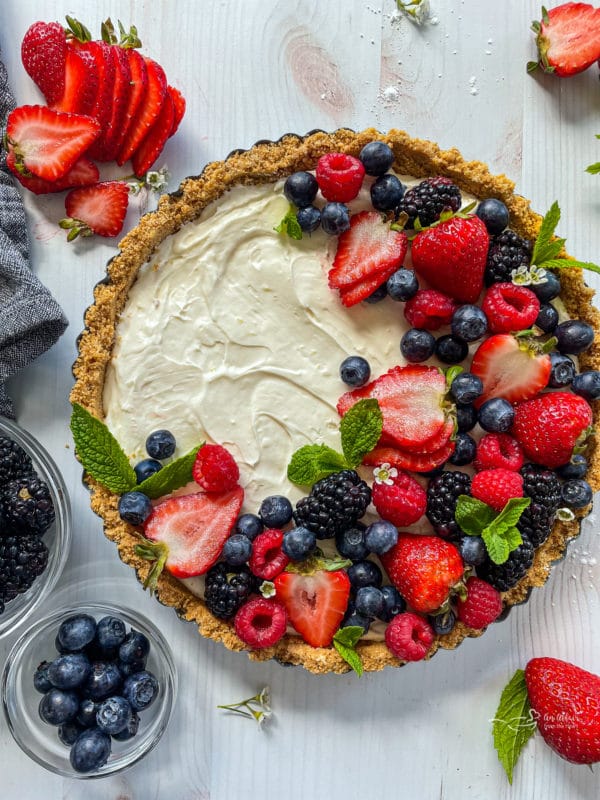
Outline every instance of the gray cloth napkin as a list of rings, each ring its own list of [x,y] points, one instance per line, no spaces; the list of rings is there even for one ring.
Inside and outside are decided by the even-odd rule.
[[[64,331],[68,323],[59,305],[30,269],[26,219],[20,195],[6,166],[5,152],[2,148],[0,159],[0,415],[14,417],[13,406],[4,389],[5,381],[53,345]],[[0,61],[0,118],[3,136],[7,115],[16,104],[9,88],[5,66]]]

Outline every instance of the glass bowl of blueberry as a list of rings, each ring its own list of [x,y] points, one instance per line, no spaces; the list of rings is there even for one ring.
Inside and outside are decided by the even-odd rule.
[[[167,727],[176,698],[177,674],[170,647],[158,629],[135,611],[102,603],[91,603],[72,609],[62,609],[31,626],[14,645],[4,668],[1,689],[3,710],[9,729],[20,748],[39,764],[60,775],[75,778],[97,778],[118,772],[136,763],[155,747]]]
[[[42,606],[57,583],[67,560],[71,541],[71,516],[69,499],[61,474],[51,457],[34,437],[4,417],[0,417],[0,637],[14,631],[38,608]]]

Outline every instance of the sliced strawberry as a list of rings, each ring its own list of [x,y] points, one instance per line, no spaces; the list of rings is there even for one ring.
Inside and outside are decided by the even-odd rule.
[[[167,140],[170,136],[175,116],[174,104],[169,93],[166,93],[159,115],[138,147],[134,152],[131,158],[134,174],[138,177],[142,177],[154,163],[162,151]]]
[[[600,58],[600,9],[586,3],[566,2],[548,11],[544,10],[542,22],[533,22],[532,28],[537,35],[537,41],[539,64],[545,72],[551,72],[561,77],[571,76],[586,69]],[[531,66],[535,68],[535,62]]]
[[[42,92],[49,106],[55,103],[63,96],[65,79],[65,65],[67,50],[67,42],[65,29],[57,22],[47,22],[39,21],[32,24],[25,33],[21,46],[21,60],[26,71]]]
[[[114,63],[115,73],[110,115],[104,135],[102,145],[102,152],[98,160],[111,161],[115,159],[122,144],[125,133],[125,126],[128,107],[132,90],[132,80],[130,62],[126,50],[119,46],[108,47]]]
[[[79,235],[86,236],[96,234],[107,237],[115,236],[121,231],[126,213],[129,196],[129,189],[126,183],[118,181],[99,182],[92,186],[75,189],[68,194],[65,199],[65,206],[68,216],[59,223],[62,228],[69,231],[68,238],[70,242]]]
[[[424,453],[388,446],[378,446],[363,458],[363,464],[375,466],[384,463],[388,463],[395,468],[415,472],[427,472],[440,466],[447,461],[454,451],[455,447],[454,441],[450,440],[444,445],[431,453]]]
[[[471,366],[471,372],[483,381],[483,393],[476,402],[476,406],[491,398],[501,397],[512,403],[533,397],[547,385],[551,370],[551,360],[549,355],[541,352],[530,339],[516,337],[510,334],[496,334],[483,341],[474,354]]]
[[[123,136],[119,146],[119,154],[123,146],[125,139],[129,132],[137,115],[139,109],[146,96],[148,84],[148,70],[146,62],[141,54],[136,49],[126,49],[125,51],[129,64],[131,76],[130,92],[125,117],[123,129]]]
[[[14,152],[8,152],[6,159],[7,166],[23,186],[35,194],[44,194],[57,192],[76,187],[93,185],[99,181],[99,171],[96,165],[89,159],[83,156],[73,165],[65,175],[53,182],[46,181],[31,174],[19,170],[16,157]]]
[[[366,299],[384,282],[379,273],[373,277],[369,277],[343,288],[339,290],[341,302],[346,307],[350,307]]]
[[[330,645],[347,609],[351,586],[346,572],[342,570],[330,571],[321,570],[309,575],[286,572],[281,573],[275,577],[276,597],[285,607],[291,624],[307,643],[314,647],[326,647]]]
[[[149,58],[144,58],[147,69],[147,85],[142,101],[139,106],[136,114],[126,134],[123,144],[116,160],[120,166],[131,157],[159,115],[167,90],[167,80],[163,69],[158,63]]]
[[[172,137],[177,130],[185,113],[186,107],[186,102],[181,92],[174,87],[169,85],[166,89],[170,95],[174,105],[174,119],[172,128],[170,134]]]
[[[45,180],[54,181],[65,175],[99,135],[100,129],[98,122],[91,117],[55,111],[43,106],[19,106],[11,112],[8,118],[6,131],[9,150],[15,153],[17,168],[23,167],[31,173]]]
[[[54,110],[88,115],[93,116],[94,105],[98,84],[98,79],[95,64],[90,58],[88,53],[83,53],[71,46],[67,46],[64,74],[64,90],[59,99],[51,105]]]
[[[116,68],[112,52],[114,47],[102,41],[90,41],[77,44],[78,48],[84,52],[90,53],[94,60],[98,77],[98,87],[91,115],[97,119],[101,127],[101,135],[91,148],[89,156],[97,160],[106,160],[104,150],[104,138],[107,132],[113,109]]]
[[[454,417],[450,416],[435,435],[429,439],[415,447],[414,450],[418,449],[419,454],[427,454],[432,453],[444,447],[450,441],[455,429],[455,422]],[[398,447],[398,443],[393,438],[389,437],[384,434],[380,439],[378,446],[383,446]]]

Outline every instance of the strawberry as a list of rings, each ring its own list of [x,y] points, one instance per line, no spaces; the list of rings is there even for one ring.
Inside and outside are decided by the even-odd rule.
[[[567,2],[547,11],[543,8],[541,21],[532,23],[532,30],[537,34],[536,41],[538,52],[538,62],[529,62],[528,67],[529,72],[539,66],[545,71],[561,77],[568,77],[585,70],[600,58],[600,9],[586,3]]]
[[[547,385],[551,370],[551,362],[550,355],[543,352],[543,345],[539,346],[533,339],[526,337],[521,338],[506,333],[493,335],[481,343],[473,356],[470,372],[480,378],[483,384],[483,393],[475,402],[475,406],[479,406],[485,401],[495,397],[501,397],[512,403],[532,398]]]
[[[541,465],[554,468],[568,463],[575,447],[584,441],[588,429],[592,424],[593,420],[591,407],[585,399],[570,392],[556,391],[543,394],[538,397],[516,404],[514,421],[511,432],[520,444],[527,459]]]
[[[412,259],[414,269],[434,288],[463,303],[475,303],[481,293],[489,243],[489,235],[483,222],[476,216],[453,216],[419,232],[414,239],[412,245]]]
[[[32,24],[26,32],[21,45],[21,60],[26,71],[42,92],[49,106],[55,103],[63,96],[65,80],[65,65],[67,50],[67,42],[65,30],[58,22],[48,22],[39,21]]]
[[[131,157],[158,116],[160,112],[167,90],[167,83],[164,71],[158,63],[149,58],[144,58],[147,71],[147,85],[141,102],[125,136],[121,149],[117,157],[117,162],[120,166]]]
[[[94,116],[94,105],[98,89],[98,75],[95,61],[89,52],[77,49],[71,45],[67,49],[64,74],[64,91],[58,100],[51,105],[54,110]]]
[[[144,58],[136,49],[126,49],[125,51],[129,64],[131,76],[130,91],[124,121],[121,141],[119,145],[119,152],[121,151],[126,137],[131,129],[141,104],[145,101],[148,84],[148,69]]]
[[[525,669],[525,679],[529,701],[539,731],[547,744],[564,759],[577,764],[590,764],[600,761],[600,677],[567,662],[554,658],[542,657],[530,659]]]
[[[461,581],[464,571],[464,565],[458,549],[455,545],[436,536],[401,533],[395,546],[380,557],[389,578],[414,611],[422,613],[430,613],[438,609],[448,600],[451,589]]]
[[[363,464],[375,466],[386,462],[397,468],[414,472],[427,472],[445,463],[454,451],[455,447],[454,441],[449,441],[440,448],[428,453],[416,452],[386,445],[378,446],[363,458]]]
[[[121,146],[125,133],[125,124],[129,101],[132,90],[132,79],[130,63],[126,50],[115,44],[109,48],[114,64],[115,72],[111,103],[111,109],[102,143],[102,152],[98,159],[106,162],[114,160]]]
[[[345,307],[350,307],[366,299],[375,291],[380,287],[383,282],[379,274],[377,274],[373,277],[364,279],[339,290],[340,299]]]
[[[177,130],[185,113],[186,107],[186,102],[181,92],[171,85],[167,86],[167,90],[170,95],[174,105],[174,116],[173,125],[170,134],[172,137]]]
[[[86,236],[96,234],[106,237],[116,236],[122,229],[129,198],[129,190],[127,184],[119,181],[107,181],[91,186],[75,189],[69,193],[65,199],[65,205],[68,217],[60,221],[59,226],[69,231],[67,239],[71,241],[79,235]]]
[[[11,151],[6,155],[6,165],[24,187],[35,194],[43,194],[57,192],[76,187],[92,185],[99,181],[99,171],[94,162],[84,156],[78,159],[65,175],[53,182],[46,181],[31,174],[18,165],[15,153]]]
[[[351,585],[345,570],[326,571],[318,570],[309,575],[292,572],[282,572],[274,578],[277,599],[285,606],[290,623],[306,642],[314,647],[325,647],[330,646],[334,635],[341,623],[347,609]]]
[[[162,106],[158,116],[133,154],[131,158],[134,174],[138,177],[142,177],[154,163],[162,151],[166,141],[170,137],[175,117],[175,109],[171,95],[167,92],[164,98]]]
[[[92,109],[89,113],[99,121],[102,133],[100,137],[90,150],[90,157],[99,160],[106,160],[104,154],[104,139],[112,114],[114,98],[114,91],[116,68],[112,53],[113,47],[102,41],[88,41],[80,43],[76,41],[73,45],[80,52],[89,53],[93,59],[98,79],[97,90]]]
[[[38,177],[48,181],[54,181],[64,176],[100,134],[100,127],[97,121],[88,116],[54,111],[42,105],[19,106],[11,112],[8,118],[6,131],[8,146],[8,150],[15,153],[17,169],[24,168]]]
[[[153,589],[163,568],[177,578],[191,577],[204,574],[218,559],[224,543],[232,529],[242,505],[244,493],[240,486],[227,493],[217,495],[202,492],[171,497],[157,504],[144,524],[144,535],[148,541],[135,549],[139,556],[155,561],[145,584]]]

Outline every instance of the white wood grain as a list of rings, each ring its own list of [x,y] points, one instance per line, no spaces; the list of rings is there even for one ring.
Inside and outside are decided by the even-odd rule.
[[[5,797],[87,799],[225,800],[276,795],[339,799],[386,796],[414,798],[590,798],[598,796],[598,776],[560,760],[538,739],[527,745],[510,788],[495,757],[489,730],[501,689],[514,670],[536,654],[564,657],[600,673],[599,595],[600,553],[597,519],[591,519],[545,587],[479,640],[466,641],[456,652],[439,654],[432,662],[367,676],[317,677],[273,664],[255,664],[197,636],[195,630],[144,594],[91,513],[71,447],[67,395],[72,382],[70,370],[84,310],[115,246],[90,240],[69,247],[50,224],[62,215],[61,198],[26,198],[34,269],[60,300],[72,324],[60,343],[10,383],[21,423],[49,448],[64,472],[74,507],[75,542],[54,603],[79,601],[108,593],[157,620],[173,645],[180,672],[180,695],[170,729],[153,755],[123,775],[100,782],[62,781],[28,761],[1,727],[2,790]],[[0,45],[19,103],[36,102],[40,96],[20,65],[19,42],[34,19],[59,19],[72,12],[96,31],[105,16],[137,25],[147,53],[157,58],[188,101],[188,112],[176,137],[168,143],[163,158],[171,168],[173,189],[185,175],[199,172],[206,162],[260,139],[322,127],[398,127],[483,161],[510,177],[540,212],[558,198],[563,211],[561,234],[568,234],[570,250],[582,259],[598,260],[600,180],[582,172],[586,164],[600,159],[597,70],[563,81],[547,76],[527,77],[524,64],[534,54],[529,24],[539,12],[537,0],[492,3],[475,0],[431,0],[436,22],[420,29],[394,16],[394,0],[348,0],[344,3],[211,0],[107,0],[100,11],[96,2],[80,0],[76,8],[55,0],[3,0]],[[248,696],[267,683],[272,687],[275,716],[265,731],[216,710],[216,704]],[[131,208],[127,226],[134,225],[140,210]],[[0,643],[1,661],[12,639]]]

